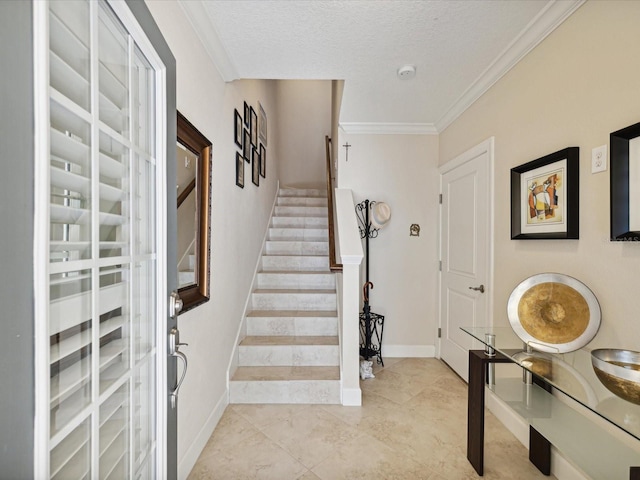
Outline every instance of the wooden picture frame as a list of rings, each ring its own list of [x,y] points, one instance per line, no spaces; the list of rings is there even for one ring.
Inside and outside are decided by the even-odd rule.
[[[569,147],[511,169],[511,239],[579,239],[579,147]]]
[[[241,116],[237,109],[234,109],[234,142],[239,148],[243,148],[243,121]]]
[[[260,174],[264,179],[266,176],[266,150],[264,144],[261,143],[260,146],[259,150],[260,166]]]
[[[189,194],[185,192],[177,198],[178,222],[181,215],[196,216],[195,245],[196,265],[194,282],[178,288],[178,292],[183,302],[183,306],[180,315],[209,300],[211,277],[210,267],[211,245],[211,208],[212,186],[212,143],[179,112],[177,112],[177,142],[195,154],[197,158],[196,178],[193,184],[196,197],[196,211],[181,212],[181,204]]]
[[[244,188],[244,177],[245,161],[243,157],[242,152],[236,152],[236,185],[241,188]]]
[[[253,107],[250,107],[250,127],[251,143],[256,149],[258,146],[258,133],[257,116],[256,112]]]
[[[263,107],[259,101],[258,105],[259,109],[258,110],[259,119],[258,124],[258,135],[261,142],[266,146],[267,144],[267,118],[266,113]]]
[[[251,144],[249,130],[245,129],[243,131],[243,156],[246,161],[246,162],[250,163],[251,159]]]
[[[259,186],[260,168],[260,162],[258,154],[256,149],[252,147],[251,151],[252,151],[251,155],[252,159],[251,158],[252,172],[252,182],[257,186]]]

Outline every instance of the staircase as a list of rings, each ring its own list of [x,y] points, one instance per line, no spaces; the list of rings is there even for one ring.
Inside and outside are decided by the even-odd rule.
[[[239,365],[230,383],[230,403],[295,403],[340,404],[340,381],[338,327],[335,276],[329,271],[326,191],[321,190],[284,188],[280,190],[262,258],[261,267],[256,279],[256,289],[252,292],[251,309],[246,318],[247,335],[239,345]]]
[[[179,275],[178,282],[179,287],[195,283],[195,254],[188,254],[188,269],[179,271]]]

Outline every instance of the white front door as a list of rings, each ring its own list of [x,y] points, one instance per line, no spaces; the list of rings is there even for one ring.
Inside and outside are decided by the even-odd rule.
[[[492,322],[490,315],[491,262],[492,171],[493,157],[493,137],[447,163],[440,169],[442,198],[441,217],[441,258],[442,262],[440,281],[440,326],[441,330],[440,349],[440,358],[449,365],[466,381],[468,376],[468,352],[473,346],[472,337],[462,331],[461,326],[489,326]]]
[[[124,2],[71,1],[34,2],[36,37],[36,186],[36,417],[35,478],[71,479],[166,478],[167,369],[166,346],[167,235],[166,230],[166,118],[164,66]]]

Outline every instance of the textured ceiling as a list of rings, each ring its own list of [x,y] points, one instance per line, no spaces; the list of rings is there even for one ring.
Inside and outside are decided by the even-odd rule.
[[[440,130],[581,4],[580,0],[297,0],[181,0],[180,2],[225,80],[240,78],[265,79],[344,79],[345,85],[340,120],[341,124],[415,124]],[[415,65],[417,73],[414,79],[399,80],[396,73],[399,67],[406,64]]]

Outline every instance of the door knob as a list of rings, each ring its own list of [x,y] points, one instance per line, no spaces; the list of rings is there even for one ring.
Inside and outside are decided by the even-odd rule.
[[[481,293],[484,293],[485,289],[484,285],[481,284],[479,287],[467,287],[471,290],[478,291]]]
[[[169,302],[169,316],[174,319],[182,310],[183,306],[183,302],[182,300],[176,291],[172,291],[170,295]]]

